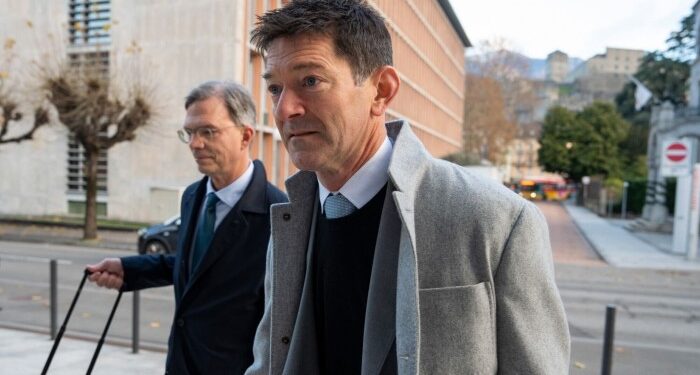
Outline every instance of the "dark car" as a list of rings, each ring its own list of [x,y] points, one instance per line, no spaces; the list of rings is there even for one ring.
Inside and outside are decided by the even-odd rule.
[[[179,229],[181,221],[179,215],[166,220],[162,223],[153,225],[149,227],[138,230],[138,252],[141,254],[169,254],[175,251],[177,242]]]

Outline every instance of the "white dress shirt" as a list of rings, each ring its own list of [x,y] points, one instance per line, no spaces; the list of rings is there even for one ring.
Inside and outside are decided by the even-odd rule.
[[[379,148],[375,153],[338,191],[332,192],[328,189],[319,181],[319,195],[322,212],[325,200],[330,192],[334,195],[340,193],[350,201],[357,209],[361,208],[373,198],[384,186],[388,180],[388,169],[393,148],[388,136]]]
[[[251,161],[248,167],[242,175],[229,185],[217,191],[214,188],[211,181],[211,178],[208,179],[204,203],[201,205],[199,215],[203,215],[206,204],[206,197],[210,192],[214,192],[220,200],[216,206],[216,211],[215,230],[234,206],[239,201],[252,179],[254,169],[254,165]]]

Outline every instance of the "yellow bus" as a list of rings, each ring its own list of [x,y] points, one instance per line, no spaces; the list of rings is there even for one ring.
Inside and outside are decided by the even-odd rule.
[[[570,190],[563,179],[544,177],[530,177],[528,178],[523,178],[516,183],[516,188],[519,195],[529,200],[545,200],[558,201],[565,200],[569,197]]]

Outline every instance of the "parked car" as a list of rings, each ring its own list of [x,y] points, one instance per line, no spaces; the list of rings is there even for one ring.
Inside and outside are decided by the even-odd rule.
[[[169,254],[175,252],[176,248],[180,224],[181,224],[180,216],[178,215],[164,221],[163,223],[153,225],[149,227],[138,230],[138,252],[141,254]]]

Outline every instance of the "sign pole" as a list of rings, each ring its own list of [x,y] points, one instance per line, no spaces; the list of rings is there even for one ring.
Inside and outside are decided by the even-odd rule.
[[[700,164],[695,164],[693,168],[692,181],[691,200],[690,204],[689,237],[687,253],[687,260],[693,260],[697,257],[699,228],[700,222]]]
[[[691,175],[685,175],[683,176],[678,176],[676,180],[675,209],[673,224],[672,252],[676,254],[686,254],[688,243],[690,206],[692,177]]]
[[[676,140],[668,140],[662,143],[661,174],[664,177],[676,177],[677,179],[675,206],[675,211],[673,225],[673,237],[672,252],[679,254],[686,254],[689,248],[691,204],[691,194],[693,179],[692,174],[693,164],[696,159],[696,155],[697,143],[695,139],[687,138]]]

